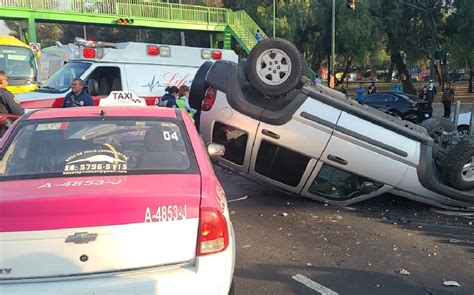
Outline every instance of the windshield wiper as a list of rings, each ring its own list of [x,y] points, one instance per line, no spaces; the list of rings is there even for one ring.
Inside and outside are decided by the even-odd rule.
[[[44,89],[57,90],[56,88],[50,86],[46,86],[42,85],[38,88]]]
[[[27,78],[15,77],[9,77],[10,80],[16,80],[14,81],[20,80],[24,80],[22,81],[29,82],[34,84],[37,82],[30,80],[32,79]]]
[[[49,86],[38,86],[40,87],[35,90],[35,91],[40,92],[44,91],[47,92],[51,92],[58,93],[62,92],[62,91],[56,88]]]

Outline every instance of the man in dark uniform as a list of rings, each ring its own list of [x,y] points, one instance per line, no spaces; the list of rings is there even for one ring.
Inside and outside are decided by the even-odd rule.
[[[73,80],[72,79],[71,88],[71,92],[68,93],[64,99],[63,108],[81,106],[93,106],[93,100],[91,97],[84,89],[85,84],[84,83],[81,79],[77,78]]]
[[[5,88],[8,86],[8,78],[5,73],[4,71],[0,71],[0,113],[9,114],[15,114],[20,116],[24,114],[24,110],[20,105],[13,94]]]

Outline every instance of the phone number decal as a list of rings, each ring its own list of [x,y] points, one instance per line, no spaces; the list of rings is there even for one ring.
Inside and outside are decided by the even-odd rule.
[[[185,203],[183,207],[176,205],[162,206],[158,206],[154,214],[152,214],[153,211],[148,207],[146,208],[145,217],[145,223],[160,222],[172,221],[181,220],[185,220],[187,217],[187,206]]]

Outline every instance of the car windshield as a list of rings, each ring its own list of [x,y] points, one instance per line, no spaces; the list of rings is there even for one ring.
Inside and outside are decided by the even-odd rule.
[[[37,68],[34,53],[28,48],[19,47],[13,46],[0,46],[0,69],[5,71],[10,80],[9,84],[13,86],[23,85],[28,82],[36,82]]]
[[[42,84],[36,91],[41,92],[54,92],[61,93],[67,91],[70,87],[71,83],[73,79],[78,78],[91,66],[91,63],[83,62],[73,62],[65,65],[49,79]]]
[[[0,169],[0,180],[15,178],[26,178],[59,177],[81,175],[125,174],[150,173],[154,171],[158,173],[189,173],[196,170],[189,143],[181,128],[176,120],[160,121],[129,119],[97,119],[33,121],[23,123],[14,137],[1,154]]]

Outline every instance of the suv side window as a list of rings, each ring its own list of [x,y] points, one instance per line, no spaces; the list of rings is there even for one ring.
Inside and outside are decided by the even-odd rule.
[[[290,186],[296,187],[299,183],[311,158],[268,141],[262,140],[258,153],[255,166],[255,171],[260,174],[274,180]]]
[[[108,96],[111,91],[119,91],[123,90],[122,87],[122,83],[121,72],[119,67],[98,67],[89,75],[89,79],[94,79],[98,84],[98,93],[95,95]]]
[[[384,184],[373,181],[366,178],[337,168],[324,163],[309,189],[310,194],[322,196],[329,199],[337,200],[354,198],[358,196],[368,194],[381,188]]]
[[[248,133],[238,128],[233,127],[219,122],[216,122],[213,129],[212,142],[224,145],[225,149],[225,154],[223,158],[235,164],[239,165],[243,165],[248,138]]]

